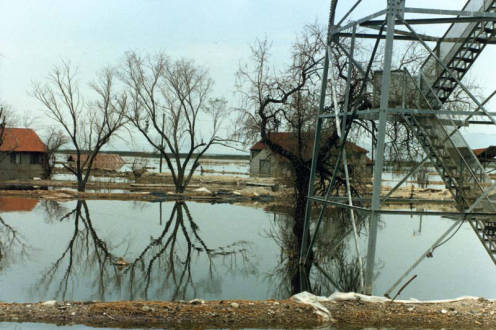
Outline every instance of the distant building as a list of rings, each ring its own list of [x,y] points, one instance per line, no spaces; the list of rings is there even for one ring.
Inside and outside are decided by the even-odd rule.
[[[291,176],[291,168],[289,163],[285,158],[273,153],[269,148],[259,141],[250,148],[250,176]],[[286,150],[294,152],[298,150],[297,145],[297,140],[294,134],[289,132],[277,132],[270,134],[270,139],[274,142],[280,145]],[[371,161],[366,155],[368,151],[351,142],[346,142],[346,148],[349,159],[353,159],[353,162],[359,162],[365,166]],[[302,140],[306,141],[302,147],[302,153],[304,158],[309,159],[312,157],[313,147],[313,133]]]
[[[121,168],[125,163],[121,156],[117,154],[110,154],[98,153],[95,158],[92,165],[92,169],[109,170],[117,170]],[[67,160],[69,166],[74,167],[76,166],[76,154],[70,154]],[[88,157],[88,154],[81,154],[80,159],[81,163],[84,163]]]
[[[46,147],[37,134],[32,129],[22,128],[5,128],[1,137],[0,150],[0,179],[4,180],[19,179],[30,179],[34,177],[41,177],[43,174],[43,159],[46,155]]]
[[[496,162],[496,146],[490,146],[486,148],[474,149],[473,150],[474,154],[475,154],[481,163],[483,163]]]

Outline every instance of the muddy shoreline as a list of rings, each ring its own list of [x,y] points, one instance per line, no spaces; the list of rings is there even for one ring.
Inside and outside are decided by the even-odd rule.
[[[90,200],[130,200],[155,202],[174,201],[191,201],[213,203],[233,203],[267,207],[286,207],[292,202],[293,189],[270,178],[244,178],[229,176],[223,176],[195,177],[184,193],[175,192],[174,185],[168,182],[165,175],[157,175],[139,183],[119,182],[89,182],[86,192],[77,192],[75,181],[51,180],[13,180],[0,183],[0,196],[10,196],[64,201],[81,199]],[[401,187],[388,200],[386,204],[390,208],[411,208],[413,204],[417,207],[447,211],[455,211],[452,197],[447,189]],[[363,202],[366,207],[371,196],[370,185],[363,185],[362,198],[356,198],[354,202]],[[389,187],[383,187],[382,195],[387,194]],[[347,199],[343,196],[342,203],[347,203]]]
[[[356,327],[433,328],[483,328],[488,329],[496,327],[496,302],[480,298],[450,302],[430,303],[369,302],[358,300],[321,302],[330,313],[330,318],[322,317],[314,306],[300,303],[290,300],[267,300],[261,301],[239,300],[204,301],[197,299],[187,302],[137,301],[105,302],[58,302],[52,301],[41,303],[0,303],[0,322],[35,322],[62,325],[80,324],[96,327],[148,327],[187,328],[309,328],[327,326],[342,328]]]

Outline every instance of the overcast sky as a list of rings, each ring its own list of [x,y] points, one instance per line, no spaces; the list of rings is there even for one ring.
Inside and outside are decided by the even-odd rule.
[[[29,94],[33,81],[43,81],[50,69],[64,59],[79,67],[79,79],[85,83],[90,81],[97,71],[108,65],[116,65],[122,61],[124,52],[130,50],[146,53],[164,51],[173,57],[187,57],[208,68],[216,83],[215,92],[233,103],[234,75],[239,63],[247,60],[250,45],[257,38],[267,38],[273,42],[272,56],[279,62],[286,61],[291,42],[304,25],[316,22],[326,25],[330,0],[297,1],[293,0],[217,0],[206,1],[177,0],[17,0],[0,2],[0,100],[9,104],[17,111],[37,118],[37,126],[42,127],[47,124],[39,105]],[[488,94],[496,87],[493,77],[496,72],[492,64],[496,49],[492,46],[487,49],[473,69],[471,75],[484,89],[483,93]],[[456,9],[461,8],[466,1],[459,0],[423,1],[406,0],[409,7],[434,7]],[[486,127],[473,130],[466,138],[475,148],[496,142],[491,142],[491,129]],[[354,18],[382,9],[387,0],[363,0]],[[343,14],[354,0],[340,0],[339,13]],[[125,149],[130,147],[121,141],[115,141],[113,147],[119,149]],[[143,145],[139,142],[131,148],[141,149]]]

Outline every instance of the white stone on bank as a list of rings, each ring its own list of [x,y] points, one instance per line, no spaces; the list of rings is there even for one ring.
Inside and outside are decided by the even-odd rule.
[[[46,301],[42,303],[41,304],[41,305],[46,306],[54,306],[56,304],[56,300],[48,300],[50,301]]]
[[[195,192],[199,192],[204,193],[211,194],[211,191],[205,187],[203,187],[193,190]]]

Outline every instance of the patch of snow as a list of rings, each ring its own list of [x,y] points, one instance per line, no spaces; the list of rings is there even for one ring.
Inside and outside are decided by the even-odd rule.
[[[391,302],[392,300],[385,297],[373,296],[369,296],[352,292],[342,293],[344,292],[334,292],[330,297],[317,296],[307,292],[302,292],[291,297],[290,299],[296,302],[310,305],[314,308],[316,313],[325,321],[332,320],[331,314],[327,308],[322,305],[323,302],[331,303],[341,301],[352,301],[354,300],[373,303],[380,303]],[[410,304],[425,303],[437,304],[440,303],[449,303],[470,300],[477,300],[481,298],[470,296],[465,296],[454,299],[420,301],[412,298],[407,300],[395,300],[396,303]],[[496,300],[488,300],[491,301],[496,301]]]
[[[206,193],[211,194],[211,191],[208,189],[204,187],[200,187],[202,188],[195,189],[194,192],[202,192]]]
[[[41,304],[41,305],[48,306],[53,306],[57,303],[56,302],[55,300],[48,300],[50,301],[46,301],[42,303]]]
[[[342,293],[344,292],[335,292],[330,297],[329,295],[328,300],[333,301],[340,301],[359,300],[367,302],[377,303],[381,303],[386,302],[391,300],[385,297],[369,296],[352,292]]]
[[[316,314],[320,316],[325,321],[330,320],[331,316],[330,311],[321,304],[320,305],[320,301],[328,301],[328,298],[320,296],[317,296],[305,291],[292,296],[290,299],[296,302],[305,304],[310,305],[315,309]]]
[[[373,296],[369,296],[352,292],[344,293],[340,292],[336,292],[323,301],[335,301],[356,300],[360,300],[365,302],[380,303],[389,302],[392,300],[385,297]],[[464,296],[457,298],[453,299],[437,300],[431,300],[423,301],[412,298],[407,300],[395,300],[395,302],[400,303],[405,303],[409,304],[416,303],[448,303],[461,301],[466,300],[475,300],[479,299],[478,297],[468,296]]]

